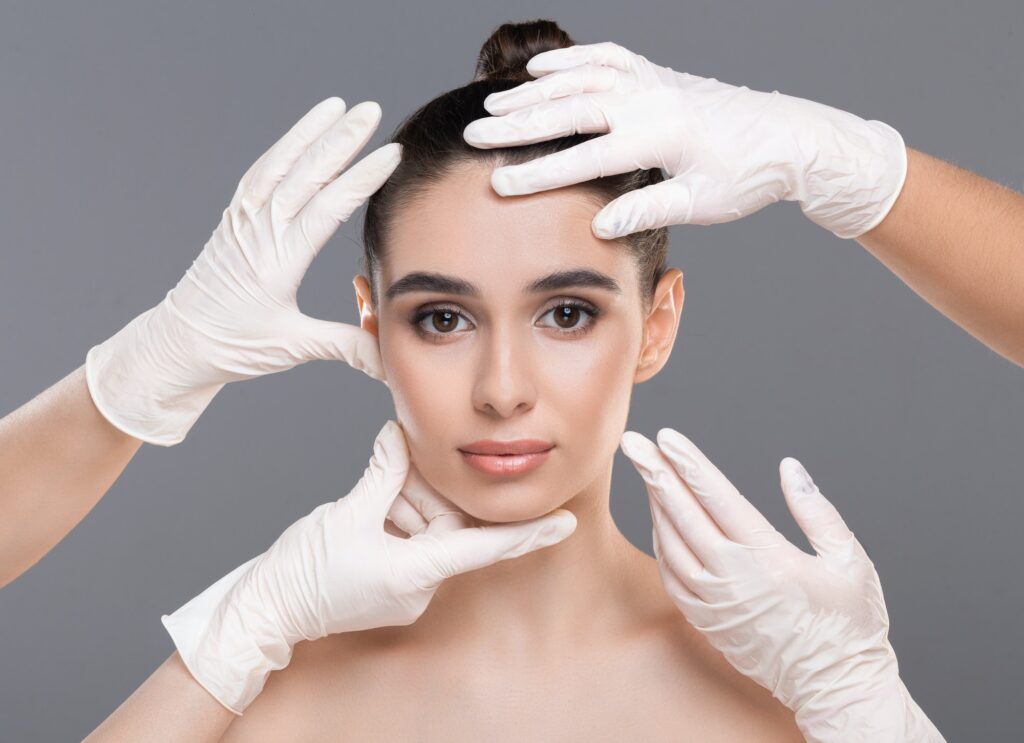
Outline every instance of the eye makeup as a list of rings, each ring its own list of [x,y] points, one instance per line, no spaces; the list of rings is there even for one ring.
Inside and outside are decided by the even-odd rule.
[[[574,320],[578,316],[586,315],[585,324],[566,328],[558,325],[547,325],[541,326],[558,330],[558,335],[569,338],[577,338],[589,333],[596,323],[601,310],[588,301],[577,298],[560,298],[542,313],[542,317],[554,313],[554,322]],[[462,309],[455,305],[447,303],[435,303],[419,307],[410,316],[409,323],[420,337],[435,343],[443,343],[446,336],[451,336],[464,331],[450,330],[432,330],[425,327],[426,320],[441,316],[443,323],[456,323],[450,327],[457,328],[459,319],[469,321]],[[436,323],[430,323],[436,328]]]

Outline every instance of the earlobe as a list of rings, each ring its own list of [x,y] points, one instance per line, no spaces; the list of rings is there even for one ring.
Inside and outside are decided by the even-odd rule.
[[[644,322],[644,338],[638,358],[634,383],[639,384],[655,376],[667,362],[674,345],[685,294],[683,283],[683,274],[678,268],[669,268],[663,275],[656,286],[652,302],[652,308]]]
[[[365,276],[361,275],[357,275],[353,280],[353,285],[355,289],[358,309],[360,314],[360,327],[376,336],[379,336],[378,324],[378,320],[376,312],[372,305],[371,293],[369,283]]]

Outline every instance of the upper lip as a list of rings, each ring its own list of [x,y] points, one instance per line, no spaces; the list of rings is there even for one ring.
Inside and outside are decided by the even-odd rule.
[[[463,452],[487,455],[500,455],[525,454],[541,452],[553,447],[552,443],[534,439],[521,439],[508,441],[480,440],[459,448]]]

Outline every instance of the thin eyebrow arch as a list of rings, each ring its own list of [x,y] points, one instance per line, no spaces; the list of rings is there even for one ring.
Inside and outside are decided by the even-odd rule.
[[[421,291],[480,297],[482,293],[479,287],[461,278],[434,272],[412,272],[397,280],[388,287],[384,296],[390,301],[401,294]],[[619,295],[623,292],[617,281],[608,275],[589,268],[573,268],[552,273],[532,281],[523,288],[523,295],[577,287],[588,287],[602,289]]]

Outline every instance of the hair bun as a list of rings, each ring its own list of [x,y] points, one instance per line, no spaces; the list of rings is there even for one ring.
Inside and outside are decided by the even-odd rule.
[[[576,42],[553,21],[537,19],[532,21],[520,23],[505,23],[498,27],[483,44],[479,53],[473,80],[502,80],[525,81],[533,79],[526,69],[527,62],[535,55],[548,50],[573,46]]]

